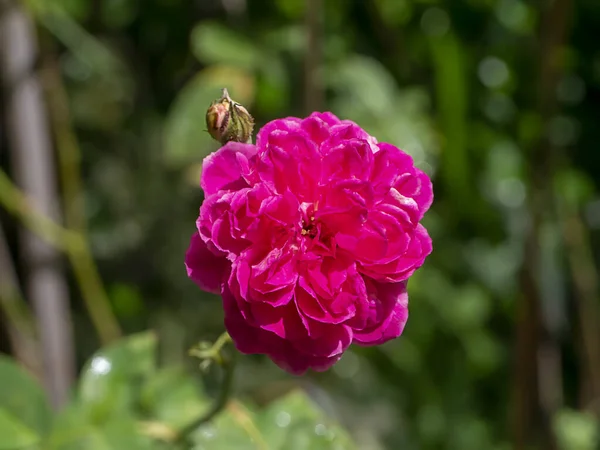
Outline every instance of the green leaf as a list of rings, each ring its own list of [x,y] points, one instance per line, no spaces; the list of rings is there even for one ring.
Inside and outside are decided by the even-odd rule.
[[[211,406],[211,401],[205,397],[198,383],[181,368],[172,367],[161,371],[149,380],[141,392],[141,405],[154,419],[175,429],[181,428],[204,413]]]
[[[556,434],[560,449],[569,450],[592,450],[597,449],[600,442],[600,425],[595,419],[593,415],[587,412],[581,412],[568,409],[563,409],[556,414],[553,420],[553,427]]]
[[[228,408],[211,423],[202,426],[193,435],[195,442],[207,449],[224,449],[251,448],[277,450],[348,450],[355,448],[347,432],[334,422],[301,391],[295,391],[276,401],[262,411],[252,411],[235,402],[229,404]]]
[[[584,172],[574,169],[564,169],[556,174],[554,184],[556,193],[564,202],[567,207],[572,211],[577,210],[594,196],[594,183]]]
[[[0,397],[0,410],[4,410],[4,414],[11,417],[33,433],[41,435],[45,434],[49,429],[51,421],[51,413],[44,393],[41,388],[33,378],[26,372],[14,363],[10,358],[0,355]],[[0,431],[0,438],[5,435]]]
[[[0,409],[0,450],[24,450],[33,448],[40,440],[39,436],[30,428],[25,425],[20,421],[3,409]]]
[[[310,450],[331,449],[348,450],[355,448],[346,431],[333,421],[302,391],[295,391],[274,402],[260,415],[259,426],[269,444],[269,448],[285,450]]]
[[[201,161],[204,157],[217,149],[220,145],[211,138],[206,129],[206,112],[212,101],[220,97],[222,88],[226,87],[234,100],[248,108],[254,99],[255,85],[255,77],[246,72],[233,67],[219,66],[203,70],[184,87],[177,97],[168,114],[164,136],[165,157],[168,163],[180,166],[195,161]]]
[[[257,48],[246,38],[237,34],[230,29],[217,23],[209,22],[202,22],[193,29],[191,36],[191,47],[192,51],[198,60],[206,64],[226,64],[249,70],[257,67],[260,63],[260,54]]]
[[[74,403],[59,416],[47,446],[51,450],[113,450],[117,449],[138,450],[148,450],[154,448],[151,439],[140,434],[138,425],[132,416],[127,413],[118,413],[110,416],[101,424],[93,423],[88,415],[82,413],[80,405]]]
[[[227,409],[215,417],[213,421],[202,426],[191,435],[192,441],[197,444],[199,448],[209,450],[216,449],[220,450],[251,449],[272,449],[267,444],[261,432],[257,427],[257,419],[255,414],[238,403],[232,401]]]
[[[155,370],[156,337],[152,331],[129,336],[113,345],[96,353],[86,365],[82,373],[79,386],[79,400],[94,423],[102,423],[119,411],[129,411],[136,402],[141,385]]]

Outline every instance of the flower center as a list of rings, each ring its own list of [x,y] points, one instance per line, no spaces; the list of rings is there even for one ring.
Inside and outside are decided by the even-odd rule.
[[[311,239],[316,237],[319,232],[319,228],[315,220],[315,213],[318,209],[318,202],[312,203],[305,202],[300,205],[300,209],[302,213],[302,224],[301,235],[304,236],[310,237]]]
[[[318,231],[317,226],[315,222],[315,218],[316,217],[312,216],[307,220],[309,221],[303,221],[303,225],[301,230],[301,234],[304,236],[309,236],[307,237],[313,238],[317,235]]]

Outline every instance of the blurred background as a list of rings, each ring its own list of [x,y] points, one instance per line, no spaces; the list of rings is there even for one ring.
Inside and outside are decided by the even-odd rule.
[[[205,131],[205,110],[224,87],[255,116],[257,127],[275,118],[329,110],[344,119],[352,119],[377,138],[405,149],[433,179],[436,199],[424,222],[434,241],[434,252],[409,283],[410,317],[402,338],[377,348],[352,348],[330,372],[298,378],[289,376],[264,357],[240,357],[234,388],[235,401],[212,426],[197,433],[197,449],[275,448],[444,449],[597,449],[600,441],[600,327],[598,269],[600,250],[600,52],[600,2],[594,0],[103,0],[0,0],[0,221],[0,397],[0,449],[34,448],[89,449],[169,448],[147,437],[161,434],[159,424],[180,425],[204,410],[219,388],[219,371],[203,376],[186,351],[199,340],[214,340],[223,330],[220,298],[201,292],[186,276],[183,259],[203,195],[197,183],[201,159],[218,148]],[[151,421],[154,428],[139,439],[139,424]],[[304,421],[286,435],[297,411]]]

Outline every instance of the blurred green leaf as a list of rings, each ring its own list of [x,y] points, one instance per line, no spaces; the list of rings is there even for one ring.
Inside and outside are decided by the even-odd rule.
[[[35,444],[39,443],[40,437],[31,429],[18,420],[4,409],[0,408],[0,450],[23,450],[32,449]]]
[[[153,419],[177,429],[181,428],[207,411],[211,404],[211,400],[205,396],[197,382],[181,368],[171,367],[159,372],[147,382],[141,393],[141,405],[144,409]]]
[[[104,0],[101,6],[102,20],[108,27],[115,28],[122,28],[130,24],[135,18],[138,13],[139,2],[135,0]]]
[[[284,397],[274,402],[263,412],[259,415],[258,424],[271,448],[284,450],[310,450],[329,449],[350,450],[354,447],[346,431],[330,419],[326,415],[304,392],[299,390],[289,393]]]
[[[41,388],[31,376],[13,362],[10,358],[0,355],[0,408],[3,412],[6,422],[11,421],[21,426],[32,434],[44,435],[48,431],[51,424],[51,413],[44,393]],[[0,444],[4,434],[0,431]]]
[[[573,168],[563,170],[555,175],[555,190],[557,194],[564,202],[569,209],[576,210],[580,208],[593,197],[594,191],[594,184],[585,173]]]
[[[289,18],[294,19],[298,19],[302,18],[305,12],[306,2],[302,0],[276,0],[275,2],[278,8],[283,14]]]
[[[256,68],[261,62],[261,56],[258,49],[246,38],[237,34],[232,30],[220,24],[213,22],[202,22],[193,29],[191,35],[191,47],[192,51],[198,60],[206,64],[224,64],[233,66],[248,70]]]
[[[141,383],[155,372],[156,335],[151,332],[146,332],[129,336],[113,345],[96,353],[86,365],[83,370],[79,385],[79,394],[78,398],[81,404],[90,415],[91,421],[95,423],[103,423],[120,411],[129,411],[135,403],[141,387]]]
[[[144,306],[141,294],[137,288],[133,285],[121,283],[115,283],[109,287],[109,298],[117,316],[123,318],[136,317],[142,314],[144,310]]]
[[[252,412],[243,407],[238,403],[233,403],[233,410],[231,402],[227,409],[216,417],[212,422],[203,425],[192,434],[192,439],[198,448],[207,450],[264,449],[272,450],[267,445],[261,431],[256,428],[256,415]]]
[[[110,78],[114,74],[125,69],[122,61],[99,40],[87,31],[68,14],[57,1],[49,2],[45,0],[28,0],[32,11],[40,22],[79,59],[85,62],[95,71]]]
[[[251,448],[277,450],[349,450],[355,448],[347,433],[340,427],[329,419],[322,410],[311,401],[303,391],[295,391],[274,402],[263,410],[251,411],[237,403],[230,404],[226,412],[217,417],[214,422],[200,427],[194,434],[195,441],[207,449],[222,449]]]
[[[114,413],[101,424],[93,423],[87,415],[82,412],[81,406],[75,403],[65,410],[58,418],[53,431],[48,441],[48,450],[115,450],[119,449],[136,450],[149,450],[154,448],[153,443],[150,438],[144,436],[140,433],[138,424],[129,413]]]
[[[562,450],[592,450],[597,449],[600,442],[600,427],[594,416],[590,413],[580,412],[567,409],[564,409],[555,416],[553,426],[558,439],[559,447]]]

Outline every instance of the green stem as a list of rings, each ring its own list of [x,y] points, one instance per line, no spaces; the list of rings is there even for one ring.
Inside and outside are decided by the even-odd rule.
[[[191,422],[181,430],[178,435],[178,441],[183,442],[187,440],[190,434],[200,426],[210,421],[222,411],[226,407],[232,392],[237,352],[231,352],[227,355],[223,355],[223,348],[231,339],[228,333],[224,332],[209,349],[191,349],[190,354],[204,360],[211,360],[216,362],[221,366],[223,374],[221,387],[217,397],[209,410],[199,417]]]

